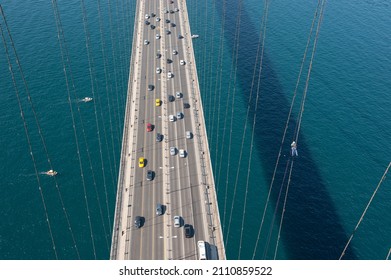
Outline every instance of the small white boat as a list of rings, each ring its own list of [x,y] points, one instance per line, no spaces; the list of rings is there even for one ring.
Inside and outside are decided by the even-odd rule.
[[[81,101],[85,102],[89,102],[93,100],[94,99],[90,97],[86,97],[81,100]]]
[[[50,171],[45,172],[45,174],[50,176],[54,176],[58,174],[57,172],[53,170],[48,170]]]
[[[200,37],[198,36],[200,35],[195,34],[191,36],[192,39]]]

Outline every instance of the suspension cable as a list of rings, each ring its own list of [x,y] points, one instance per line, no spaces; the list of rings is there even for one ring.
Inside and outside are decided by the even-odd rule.
[[[321,0],[318,0],[318,4],[314,14],[310,30],[305,49],[300,68],[294,92],[285,126],[278,154],[273,173],[271,182],[269,188],[262,216],[260,227],[259,227],[257,239],[254,248],[252,259],[256,258],[255,257],[263,226],[265,217],[269,203],[271,192],[273,188],[275,178],[281,155],[290,121],[297,94],[298,88],[302,74],[304,66],[312,36],[314,27],[316,21]]]
[[[58,259],[58,255],[54,239],[50,220],[44,196],[42,189],[42,185],[39,176],[37,165],[32,148],[31,141],[27,124],[22,106],[20,97],[19,90],[16,83],[15,74],[13,70],[7,45],[4,35],[3,29],[0,23],[0,29],[3,42],[6,53],[9,69],[12,79],[14,88],[18,103],[21,116],[23,123],[24,129],[28,144],[30,154],[34,168],[39,191],[44,210],[45,215],[51,241],[53,251],[55,255],[56,259]],[[6,20],[1,4],[0,3],[0,8],[3,20],[7,26]],[[9,31],[7,25],[8,34],[11,38]]]
[[[242,0],[239,0],[238,13],[236,27],[236,34],[234,50],[233,65],[233,90],[231,107],[230,130],[229,140],[229,144],[228,161],[227,159],[228,164],[226,176],[226,190],[228,190],[228,182],[231,154],[232,141],[233,119],[235,108],[235,101],[236,89],[237,75],[238,55],[239,51],[240,33],[240,29],[242,9]],[[228,246],[230,227],[231,226],[233,209],[231,208],[229,217],[228,228],[226,236],[226,246]],[[233,193],[232,206],[236,196],[236,186]],[[225,218],[225,211],[224,213],[224,220]]]
[[[384,180],[385,179],[389,169],[391,166],[391,162],[390,162],[387,167],[376,188],[371,197],[362,214],[351,235],[342,252],[339,258],[339,260],[341,260],[345,254],[348,247],[353,237],[362,221],[373,199],[381,185]],[[388,253],[387,260],[389,255]]]
[[[286,189],[284,200],[283,207],[280,219],[279,227],[275,249],[274,255],[273,259],[275,260],[276,258],[279,245],[279,241],[280,239],[283,222],[284,216],[286,209],[287,198],[288,196],[290,184],[291,176],[293,168],[294,160],[294,158],[293,157],[290,165],[290,169],[288,179],[288,183]]]
[[[266,259],[268,249],[269,249],[270,242],[274,226],[275,219],[277,215],[277,211],[279,206],[279,203],[284,185],[285,184],[285,180],[287,179],[288,169],[290,165],[290,159],[288,158],[286,166],[283,177],[279,191],[278,197],[276,203],[275,202],[275,207],[272,219],[269,227],[269,231],[266,244],[264,249],[263,258],[264,259]],[[288,178],[289,181],[291,179],[289,178]],[[293,159],[292,157],[292,161],[293,163]],[[289,187],[289,185],[286,186]]]
[[[243,207],[243,211],[241,227],[241,234],[240,239],[238,259],[240,259],[241,254],[243,237],[245,216],[246,212],[247,203],[247,199],[250,177],[254,140],[255,131],[257,114],[260,95],[260,90],[264,51],[265,47],[266,31],[268,11],[269,1],[265,0],[264,3],[263,15],[260,28],[260,33],[255,64],[254,65],[253,76],[251,85],[250,96],[248,101],[248,105],[246,117],[245,124],[244,132],[242,136],[242,143],[240,153],[240,157],[238,170],[236,180],[237,185],[239,175],[240,165],[242,153],[244,147],[245,133],[249,116],[251,106],[251,102],[254,88],[256,73],[258,66],[258,60],[260,60],[259,65],[257,85],[255,105],[252,126],[251,139],[247,174],[246,181],[245,194],[245,198]]]

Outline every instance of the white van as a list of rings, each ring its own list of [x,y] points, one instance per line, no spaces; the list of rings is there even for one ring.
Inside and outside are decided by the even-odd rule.
[[[206,245],[204,241],[198,241],[197,243],[199,255],[199,260],[207,260],[206,249]]]

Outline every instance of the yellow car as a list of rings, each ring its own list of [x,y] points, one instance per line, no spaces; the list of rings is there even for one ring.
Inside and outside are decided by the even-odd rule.
[[[161,100],[160,99],[156,99],[155,104],[156,102],[155,106],[156,104],[156,107],[161,106]]]
[[[145,166],[145,159],[142,157],[140,157],[139,160],[139,167],[142,168]]]

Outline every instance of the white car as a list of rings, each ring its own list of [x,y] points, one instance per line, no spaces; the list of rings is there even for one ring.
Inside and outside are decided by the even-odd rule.
[[[182,159],[183,158],[186,156],[186,153],[184,149],[180,149],[179,151],[179,155]]]
[[[191,139],[192,137],[193,136],[191,131],[186,131],[186,137],[187,139]]]
[[[173,73],[172,72],[168,72],[168,78],[172,78],[173,77]]]
[[[173,115],[169,115],[169,120],[170,122],[174,122],[176,119],[177,118]]]
[[[172,54],[173,53],[175,55],[179,54],[178,53],[178,51],[177,50],[173,50]]]
[[[182,97],[182,93],[180,92],[176,92],[176,98],[179,99]]]
[[[156,69],[156,73],[159,74],[162,72],[161,68],[157,67]]]
[[[175,227],[179,228],[181,225],[181,220],[180,216],[174,216],[174,227]]]
[[[148,45],[149,43],[149,41],[148,40],[144,40],[144,45]]]
[[[180,60],[180,65],[185,65],[187,63],[183,60]]]
[[[151,17],[147,14],[145,14],[145,19],[149,19]]]
[[[158,34],[157,33],[155,37],[157,40],[161,38],[162,37]]]
[[[177,115],[177,119],[182,119],[183,117],[183,113],[181,112],[177,112],[176,117]]]
[[[170,147],[170,155],[172,156],[176,155],[176,148],[174,147]]]
[[[157,21],[155,22],[159,22],[161,20],[158,16],[155,20]]]

